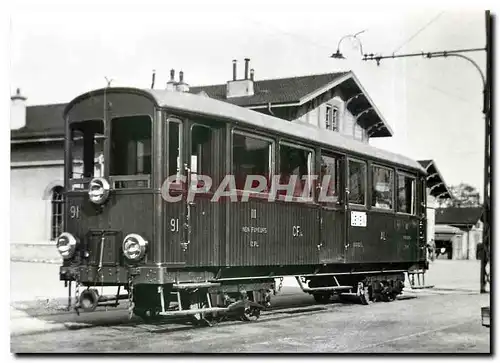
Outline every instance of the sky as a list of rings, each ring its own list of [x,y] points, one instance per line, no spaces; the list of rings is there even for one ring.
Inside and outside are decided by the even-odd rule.
[[[285,7],[281,2],[234,2],[221,4],[214,2],[172,2],[160,8],[142,2],[140,7],[111,2],[98,7],[91,1],[72,8],[35,5],[12,12],[9,29],[10,61],[9,77],[11,95],[19,87],[29,105],[68,102],[83,92],[106,86],[106,76],[114,86],[150,87],[152,70],[156,71],[155,88],[164,88],[171,68],[184,72],[185,81],[193,86],[224,83],[232,78],[232,59],[238,59],[238,75],[243,76],[244,58],[249,58],[257,80],[350,70],[354,72],[395,133],[392,138],[372,139],[372,145],[418,159],[434,159],[447,185],[455,185],[465,181],[483,192],[484,122],[482,112],[482,82],[477,70],[465,60],[456,58],[436,59],[415,58],[383,60],[378,67],[375,62],[362,62],[356,43],[348,40],[341,42],[341,50],[347,59],[339,60],[330,58],[342,36],[365,30],[359,37],[364,52],[385,54],[485,47],[484,11],[480,8],[427,8],[406,10],[399,8],[340,6],[338,2],[287,2]],[[485,72],[485,52],[468,53]]]

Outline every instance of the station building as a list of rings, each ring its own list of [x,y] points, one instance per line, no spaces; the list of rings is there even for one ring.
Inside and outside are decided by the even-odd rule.
[[[483,221],[481,220],[483,211],[483,207],[465,207],[463,208],[453,207],[441,208],[436,209],[436,222],[435,231],[436,249],[440,252],[437,258],[444,259],[459,259],[480,260],[479,250],[482,246]]]

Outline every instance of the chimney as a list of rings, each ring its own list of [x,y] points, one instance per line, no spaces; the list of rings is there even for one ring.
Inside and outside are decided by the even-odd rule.
[[[253,80],[254,74],[253,68],[252,70],[251,79],[249,79],[249,58],[245,58],[245,70],[244,79],[237,80],[237,74],[236,69],[237,61],[233,59],[233,79],[227,82],[226,91],[226,98],[242,97],[254,95],[254,84]]]
[[[189,90],[189,86],[188,84],[184,82],[184,75],[183,71],[180,71],[179,74],[179,83],[177,83],[176,87],[177,91],[182,92],[188,92]]]
[[[251,69],[250,72],[250,79],[253,83],[254,79],[254,69]]]
[[[10,118],[10,124],[11,130],[16,130],[22,128],[26,126],[26,97],[22,96],[19,88],[16,90],[16,94],[11,97]]]
[[[233,60],[233,81],[236,81],[237,77],[237,60]]]
[[[173,69],[171,69],[170,74],[170,79],[167,83],[166,89],[171,91],[175,91],[176,89],[175,74],[175,70]]]
[[[245,58],[245,79],[248,79],[249,63],[250,59],[249,58]]]

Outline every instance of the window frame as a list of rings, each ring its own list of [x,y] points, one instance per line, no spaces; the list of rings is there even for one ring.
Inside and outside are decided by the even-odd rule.
[[[298,197],[294,196],[291,201],[296,202],[303,202],[301,203],[313,202],[314,203],[316,199],[314,184],[314,180],[311,180],[311,178],[314,174],[315,166],[316,163],[315,158],[316,156],[314,148],[307,147],[300,144],[294,143],[288,139],[280,139],[278,143],[279,146],[276,151],[278,155],[277,156],[280,161],[279,167],[281,168],[281,145],[310,152],[310,156],[307,163],[308,171],[307,175],[309,180],[309,185],[311,189],[308,198],[304,198],[301,196]],[[276,170],[277,176],[278,174],[281,180],[281,170]],[[277,201],[282,199],[276,198]]]
[[[329,150],[321,148],[320,153],[318,158],[319,166],[318,164],[319,169],[318,174],[319,176],[321,173],[321,167],[323,164],[322,156],[333,158],[338,165],[336,165],[335,185],[337,190],[335,191],[338,193],[336,202],[332,203],[323,202],[319,202],[319,197],[321,190],[322,180],[317,180],[317,187],[316,200],[321,204],[323,208],[332,209],[337,209],[345,203],[344,199],[345,199],[344,193],[345,189],[343,185],[343,166],[346,159],[345,155],[338,154]]]
[[[276,144],[276,140],[273,138],[255,133],[236,127],[232,127],[230,134],[230,147],[231,153],[230,158],[230,175],[235,175],[234,164],[234,135],[238,135],[255,139],[268,142],[270,143],[269,148],[269,160],[268,160],[269,178],[268,183],[272,182],[272,178],[276,175],[275,172],[276,158],[275,160]],[[270,185],[267,185],[268,189],[268,192],[253,192],[249,194],[249,198],[253,197],[262,198],[268,198],[269,195]],[[238,189],[235,183],[236,188],[235,191],[239,194],[246,191],[245,189]]]
[[[325,129],[328,130],[333,131],[337,131],[338,129],[338,121],[339,107],[329,103],[327,103],[326,106],[326,112]]]
[[[417,215],[416,206],[416,183],[417,179],[416,175],[400,170],[396,170],[396,173],[397,177],[395,182],[396,184],[397,197],[396,200],[396,208],[395,210],[397,214],[411,216],[415,216]],[[412,198],[411,211],[410,213],[404,212],[399,211],[399,176],[402,176],[407,177],[412,179]]]
[[[112,142],[113,130],[113,120],[122,118],[145,117],[149,118],[151,125],[150,141],[151,165],[151,170],[150,174],[132,175],[111,175],[112,151],[111,143],[109,149],[109,158],[108,165],[110,186],[114,190],[140,190],[151,189],[154,171],[153,165],[154,155],[154,126],[155,118],[149,114],[143,113],[145,114],[137,114],[117,115],[109,119],[109,141]],[[142,186],[122,187],[117,187],[117,183],[122,182],[133,182],[135,181],[144,181],[148,184],[142,188]]]
[[[193,153],[192,155],[193,141],[193,127],[202,127],[209,130],[211,135],[210,142],[210,148],[212,149],[214,139],[215,135],[215,129],[212,127],[203,123],[198,122],[190,120],[189,125],[189,136],[188,134],[189,141],[189,149],[185,151],[188,153],[189,159],[189,168],[190,176],[196,175],[200,175],[199,170],[201,167],[200,162],[202,158],[197,159],[196,171],[197,172],[193,173],[192,168],[192,162],[191,164]],[[206,193],[213,193],[214,189],[217,186],[212,184],[209,191]],[[215,179],[215,175],[209,175],[213,182]],[[212,164],[214,159],[213,150],[212,151],[211,160]],[[192,179],[189,182],[190,189],[192,185]],[[213,173],[217,174],[216,170],[212,170],[212,174]],[[182,140],[182,133],[180,137]]]
[[[165,161],[164,165],[166,177],[165,178],[171,177],[170,172],[170,149],[169,145],[170,133],[170,123],[176,123],[179,127],[179,136],[178,140],[179,144],[179,162],[177,174],[178,181],[181,182],[181,179],[185,171],[183,167],[184,163],[184,154],[185,150],[184,139],[184,126],[187,121],[175,116],[167,116],[165,122],[165,136],[163,141],[163,145],[164,150],[163,155],[165,157]],[[179,185],[179,183],[171,183],[174,185]]]
[[[103,140],[102,155],[105,155],[106,129],[104,119],[90,119],[70,121],[69,128],[69,164],[66,166],[67,170],[66,172],[68,177],[68,190],[73,191],[87,191],[91,180],[96,177],[95,172],[96,161],[95,152],[95,145],[94,148],[93,167],[92,169],[93,177],[87,177],[83,176],[85,167],[84,163],[85,155],[84,147],[85,143],[84,138],[84,132],[79,129],[75,129],[75,125],[83,124],[87,122],[101,122],[103,132],[97,136],[99,134],[94,133],[94,142],[97,140]],[[73,144],[75,140],[82,140],[82,159],[75,159],[75,152]],[[81,165],[82,171],[81,176],[77,178],[73,178],[75,165]],[[104,164],[103,173],[107,165],[109,168],[109,161],[104,160]],[[73,132],[78,130],[81,134],[80,136],[74,137]]]
[[[346,166],[347,170],[346,175],[346,186],[349,191],[346,202],[347,205],[361,208],[368,209],[367,205],[368,199],[368,187],[367,189],[368,183],[368,164],[366,160],[348,156],[346,159]],[[351,191],[350,186],[350,161],[351,161],[363,164],[365,166],[364,170],[365,170],[364,180],[365,184],[364,193],[364,204],[352,203],[349,201]]]
[[[371,176],[372,186],[371,184],[370,196],[373,197],[373,191],[374,193],[373,186],[373,168],[376,168],[388,170],[393,173],[392,174],[392,183],[390,183],[392,190],[391,196],[392,208],[389,209],[381,208],[374,206],[370,202],[370,209],[379,212],[393,213],[396,209],[396,205],[395,200],[396,200],[395,195],[396,178],[395,177],[396,173],[395,169],[390,167],[375,163],[371,163],[370,166]]]
[[[56,241],[61,234],[64,230],[64,187],[57,185],[51,189],[51,207],[50,230],[50,241]],[[61,222],[58,228],[55,223],[57,217]],[[56,193],[61,199],[55,199]],[[61,213],[57,213],[58,210]]]

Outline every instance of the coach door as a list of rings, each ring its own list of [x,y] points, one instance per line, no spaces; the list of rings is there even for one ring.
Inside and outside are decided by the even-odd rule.
[[[346,263],[353,263],[365,262],[378,255],[377,246],[370,242],[370,232],[367,227],[368,225],[367,200],[368,196],[367,191],[368,180],[367,165],[366,161],[349,157],[346,161],[346,189],[346,210],[347,214],[345,219],[346,237],[345,249]]]
[[[211,120],[193,119],[186,123],[185,134],[186,155],[185,164],[187,180],[190,181],[186,197],[186,223],[184,247],[185,252],[184,256],[187,266],[214,266],[219,265],[219,243],[224,237],[223,213],[224,203],[211,200],[222,178],[222,165],[220,156],[224,154],[222,138],[223,138],[224,125]]]
[[[344,162],[344,157],[332,153],[322,152],[320,158],[320,176],[318,188],[318,201],[321,206],[321,225],[320,242],[318,246],[319,256],[319,263],[341,263],[345,262],[345,222],[344,191],[343,182],[344,178],[342,173]]]

